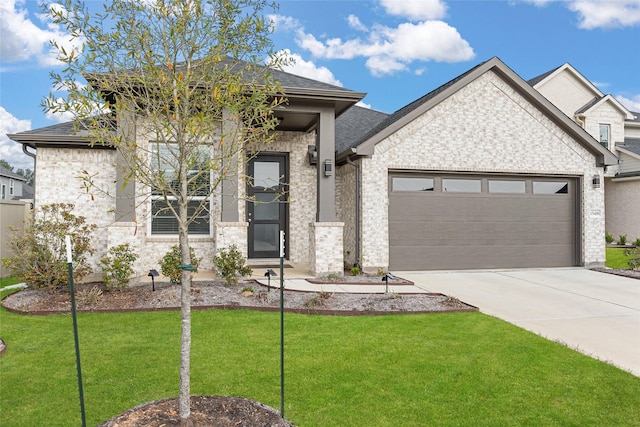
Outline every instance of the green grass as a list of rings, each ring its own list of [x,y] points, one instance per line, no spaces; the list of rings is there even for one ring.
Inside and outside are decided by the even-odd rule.
[[[5,278],[0,278],[0,289],[6,286],[12,285],[15,284],[20,283],[20,280],[17,279],[12,277],[9,277]]]
[[[640,378],[496,319],[476,312],[470,313],[359,317],[286,315],[286,338],[285,415],[299,426],[456,426],[463,425],[486,426],[637,426],[640,419]],[[115,314],[79,314],[78,319],[88,426],[94,425],[143,402],[178,395],[178,377],[180,312],[151,312]],[[9,349],[0,359],[0,420],[7,426],[75,426],[80,424],[79,406],[71,316],[65,314],[43,317],[17,315],[0,310],[0,333]],[[192,373],[192,394],[240,395],[279,408],[279,318],[277,313],[211,310],[193,312]]]
[[[607,247],[606,250],[606,267],[618,269],[629,269],[628,261],[631,257],[624,254],[626,248],[611,248]]]

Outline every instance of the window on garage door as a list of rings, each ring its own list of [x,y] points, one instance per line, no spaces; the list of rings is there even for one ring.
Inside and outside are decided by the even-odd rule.
[[[559,194],[568,194],[568,181],[533,181],[533,193],[542,195]]]
[[[433,178],[417,177],[399,177],[395,176],[397,177],[392,177],[392,191],[397,192],[413,192],[430,191],[434,191],[434,184],[435,180]]]

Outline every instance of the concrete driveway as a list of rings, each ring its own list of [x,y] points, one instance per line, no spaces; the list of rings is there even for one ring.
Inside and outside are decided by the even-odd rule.
[[[452,296],[477,307],[482,312],[504,320],[552,340],[561,342],[574,349],[640,376],[640,280],[621,277],[579,268],[558,269],[434,272],[393,272],[399,276],[412,281],[422,289]]]

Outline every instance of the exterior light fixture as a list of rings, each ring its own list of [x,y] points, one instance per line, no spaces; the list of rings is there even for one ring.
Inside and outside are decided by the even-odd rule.
[[[598,175],[594,175],[592,181],[593,188],[600,188],[601,186],[600,176]]]
[[[159,276],[159,274],[156,269],[151,269],[150,271],[149,269],[148,277],[151,277],[152,283],[152,291],[155,291],[155,285],[154,278]]]
[[[333,161],[330,159],[326,159],[325,161],[324,159],[323,167],[324,175],[325,177],[329,177],[333,175]]]
[[[277,275],[273,269],[269,269],[265,272],[264,276],[268,278],[268,291],[270,291],[270,278],[273,276],[277,276]]]
[[[317,165],[318,160],[318,156],[317,147],[314,145],[308,145],[308,161],[310,165]]]

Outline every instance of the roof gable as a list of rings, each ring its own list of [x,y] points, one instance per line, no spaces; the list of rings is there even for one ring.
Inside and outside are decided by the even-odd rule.
[[[8,178],[26,182],[26,179],[22,176],[18,174],[3,166],[0,166],[0,176]]]
[[[565,73],[570,75],[586,89],[593,93],[594,96],[601,97],[605,95],[592,83],[587,79],[576,69],[570,63],[566,63],[557,68],[532,79],[527,82],[536,89],[538,89],[546,83]]]
[[[631,112],[612,96],[609,94],[601,97],[597,97],[591,102],[582,107],[581,109],[576,112],[577,114],[586,115],[598,108],[600,106],[606,103],[610,103],[616,109],[621,113],[625,120],[634,120],[635,117],[633,113]]]
[[[490,71],[494,72],[537,108],[542,111],[558,125],[592,153],[597,158],[597,164],[602,165],[617,164],[617,159],[612,153],[602,146],[588,133],[565,115],[555,106],[508,67],[499,58],[495,57],[482,63],[440,87],[402,108],[398,110],[365,135],[348,150],[339,153],[338,160],[342,161],[353,153],[359,156],[369,156],[373,154],[375,145],[404,126],[412,121],[475,80],[482,75]]]

